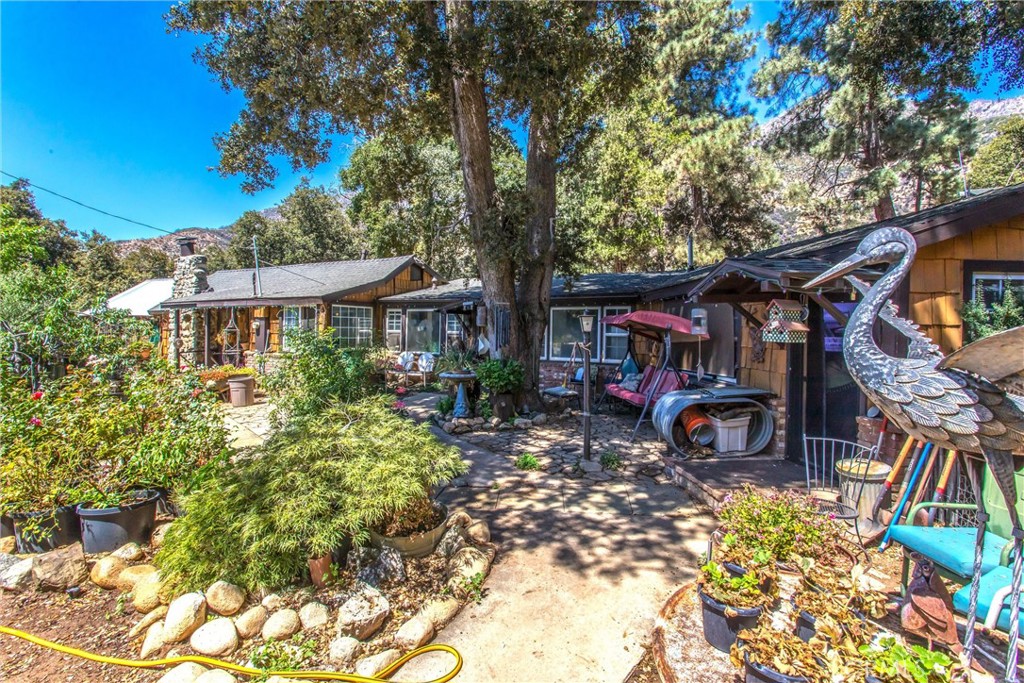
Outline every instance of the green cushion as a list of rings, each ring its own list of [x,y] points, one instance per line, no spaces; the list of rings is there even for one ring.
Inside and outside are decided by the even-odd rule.
[[[977,613],[979,622],[983,622],[992,603],[995,592],[1001,588],[1010,586],[1012,582],[1012,572],[1010,567],[999,566],[984,574],[981,579],[979,589],[979,596]],[[969,609],[970,585],[969,583],[954,594],[953,599],[954,608],[965,615]],[[1007,599],[997,621],[998,628],[1008,633],[1010,622],[1010,610]],[[1024,631],[1024,610],[1018,615],[1022,633]]]
[[[975,543],[977,531],[975,527],[933,527],[910,525],[895,525],[892,531],[891,538],[910,550],[919,552],[950,572],[964,578],[970,577],[973,572],[975,549]],[[982,574],[987,573],[1000,565],[1001,553],[1008,540],[986,531],[982,559]]]

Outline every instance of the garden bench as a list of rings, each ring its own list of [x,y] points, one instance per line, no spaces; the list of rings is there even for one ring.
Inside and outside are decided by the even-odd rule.
[[[974,526],[961,527],[951,526],[940,527],[916,524],[921,512],[933,509],[940,510],[973,512],[978,508],[972,503],[921,502],[913,507],[908,515],[907,523],[893,526],[891,538],[904,547],[902,587],[905,594],[910,574],[910,552],[917,552],[931,560],[941,575],[965,586],[954,595],[954,609],[966,614],[969,607],[969,584],[972,578],[977,530]],[[1009,595],[1006,589],[1010,584],[1010,564],[1012,547],[1009,517],[994,479],[986,466],[981,488],[989,518],[986,524],[982,561],[981,591],[979,595],[978,614],[986,614],[994,604],[1002,604],[1002,598]],[[993,628],[999,621],[999,629],[1009,625],[1009,609],[993,610]],[[1024,484],[1024,469],[1019,468],[1016,474],[1019,488]],[[1018,499],[1018,510],[1024,509],[1024,499]]]

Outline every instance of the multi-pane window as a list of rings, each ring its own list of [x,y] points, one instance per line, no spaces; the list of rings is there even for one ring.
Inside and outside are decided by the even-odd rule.
[[[981,299],[987,308],[991,308],[993,304],[1002,302],[1006,293],[1011,291],[1019,303],[1024,303],[1024,273],[1007,273],[975,272],[972,277],[973,281],[973,295],[975,299]]]
[[[464,331],[458,315],[449,313],[446,316],[445,337],[446,347],[450,348],[454,344],[464,336]]]
[[[412,309],[407,311],[406,351],[439,353],[441,322],[441,313],[431,310],[418,310]]]
[[[386,316],[386,327],[385,331],[387,344],[390,348],[399,349],[401,346],[401,338],[403,317],[401,309],[387,309]]]
[[[282,312],[282,325],[281,329],[282,345],[283,349],[288,349],[289,345],[288,334],[290,330],[316,330],[316,308],[312,306],[285,306]]]
[[[583,341],[583,335],[578,317],[587,309],[581,308],[552,308],[550,318],[549,333],[549,357],[554,360],[566,360],[572,357],[573,346],[577,343]]]
[[[332,305],[331,314],[331,325],[339,342],[343,347],[366,346],[372,342],[372,308],[360,306]]]
[[[623,329],[602,324],[602,359],[606,361],[621,361],[626,355],[628,347],[628,332]],[[609,316],[630,313],[630,306],[622,307],[604,307],[601,319]]]

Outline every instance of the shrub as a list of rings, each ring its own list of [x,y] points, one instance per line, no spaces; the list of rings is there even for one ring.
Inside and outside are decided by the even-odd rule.
[[[306,330],[289,330],[287,338],[290,348],[280,369],[267,378],[266,385],[276,406],[274,418],[279,426],[292,420],[301,421],[315,416],[337,402],[348,402],[360,399],[375,391],[377,369],[373,361],[378,351],[373,348],[341,348],[331,331],[317,332]]]
[[[476,374],[479,382],[493,394],[505,394],[518,392],[522,387],[525,380],[524,368],[518,361],[511,359],[492,359],[481,362],[476,368]]]
[[[25,381],[8,377],[0,385],[0,512],[46,511],[65,504],[84,503],[99,507],[120,504],[130,489],[156,487],[186,492],[199,485],[211,465],[226,453],[226,433],[212,397],[200,391],[196,376],[176,374],[159,361],[129,375],[117,391],[97,374],[99,367],[76,370],[33,393]]]
[[[762,494],[748,485],[739,494],[727,496],[725,503],[718,513],[723,533],[734,535],[738,544],[749,551],[765,550],[776,560],[785,562],[801,557],[816,557],[829,551],[835,539],[841,537],[842,531],[838,523],[819,512],[813,499],[805,494],[794,492],[773,490],[767,494]]]
[[[354,403],[340,405],[279,432],[249,457],[218,466],[208,484],[183,500],[184,515],[172,526],[156,561],[170,582],[186,589],[197,589],[223,578],[252,590],[281,588],[300,575],[309,557],[319,557],[337,548],[348,535],[364,541],[367,528],[380,526],[429,500],[431,487],[466,471],[457,449],[442,445],[424,425],[416,425],[393,412],[387,397],[370,397]]]

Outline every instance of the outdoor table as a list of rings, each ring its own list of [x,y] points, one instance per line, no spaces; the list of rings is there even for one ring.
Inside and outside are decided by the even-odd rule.
[[[463,418],[470,417],[470,411],[466,393],[465,382],[476,380],[475,372],[469,372],[443,372],[438,375],[441,379],[457,383],[456,399],[453,411],[453,417],[458,418]]]

